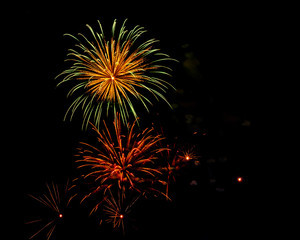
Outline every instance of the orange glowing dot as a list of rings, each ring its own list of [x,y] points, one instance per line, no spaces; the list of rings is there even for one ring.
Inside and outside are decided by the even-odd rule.
[[[122,219],[125,217],[121,214],[120,217]]]
[[[191,158],[188,156],[186,156],[186,160],[189,160]]]
[[[62,218],[64,216],[61,214],[59,214],[59,218]]]
[[[115,79],[113,75],[111,78],[113,81]]]
[[[237,180],[238,182],[242,182],[243,178],[242,180],[242,177],[238,177]]]

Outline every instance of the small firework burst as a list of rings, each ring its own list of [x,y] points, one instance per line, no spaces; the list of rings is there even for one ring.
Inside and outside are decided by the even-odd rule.
[[[173,150],[169,150],[171,151],[175,151],[175,154],[169,154],[169,163],[172,168],[177,171],[178,170],[179,170],[185,166],[190,162],[194,160],[198,159],[198,157],[194,148],[195,147],[190,147],[186,146],[177,148],[174,146]]]
[[[178,175],[179,171],[181,170],[189,164],[189,162],[194,161],[199,158],[198,157],[194,147],[188,147],[186,146],[182,147],[178,147],[177,144],[173,144],[173,146],[169,148],[166,152],[167,153],[165,158],[169,161],[167,161],[167,165],[164,169],[163,167],[163,171],[167,176],[167,185],[166,194],[168,197],[169,193],[169,186],[171,182],[175,182],[176,181],[176,177],[174,176]]]
[[[193,160],[195,160],[199,157],[196,154],[196,152],[194,148],[195,147],[186,147],[182,149],[179,149],[178,154],[178,160],[182,162],[187,162]]]
[[[127,191],[132,191],[142,195],[152,194],[155,196],[160,194],[165,195],[159,190],[158,185],[162,186],[167,184],[159,178],[162,174],[158,167],[158,159],[167,148],[162,148],[160,143],[164,138],[158,134],[154,134],[154,128],[148,128],[136,133],[135,131],[136,121],[132,125],[128,124],[128,128],[125,128],[126,133],[122,133],[120,120],[118,117],[114,122],[113,129],[111,132],[105,123],[101,132],[94,125],[93,128],[97,135],[97,147],[86,143],[81,143],[82,147],[79,150],[77,163],[79,163],[78,169],[81,169],[82,174],[80,178],[81,182],[88,182],[87,193],[82,198],[81,202],[99,192],[105,195],[106,191],[112,188],[122,190],[123,195]]]
[[[90,39],[82,34],[78,34],[82,40],[70,34],[66,34],[77,41],[77,50],[70,49],[67,60],[73,63],[71,67],[60,74],[65,76],[59,84],[70,81],[76,83],[69,92],[68,96],[78,93],[77,97],[70,106],[64,118],[70,113],[72,119],[75,111],[81,106],[83,110],[83,123],[82,128],[87,127],[89,121],[92,121],[97,127],[100,123],[101,116],[104,108],[106,108],[107,116],[111,108],[115,119],[118,112],[120,113],[123,123],[126,123],[131,113],[137,120],[134,100],[138,100],[148,111],[148,105],[151,104],[150,95],[157,99],[162,99],[170,105],[164,96],[164,94],[169,87],[173,88],[171,84],[161,78],[170,74],[171,69],[162,64],[164,61],[174,60],[153,46],[159,41],[152,39],[142,42],[141,37],[146,31],[143,27],[137,26],[128,32],[125,25],[126,19],[117,34],[116,25],[116,19],[112,26],[112,34],[110,39],[106,38],[100,22],[98,21],[100,32],[96,32],[88,24],[87,26],[91,33]]]
[[[43,233],[46,235],[46,239],[49,240],[51,237],[57,225],[64,217],[64,211],[69,203],[69,199],[67,197],[68,185],[68,181],[64,189],[59,188],[57,184],[51,183],[53,184],[46,184],[47,190],[44,194],[38,196],[28,195],[32,198],[40,203],[44,206],[45,213],[41,216],[37,219],[26,222],[26,224],[32,224],[39,225],[39,229],[35,233],[28,238],[31,239]]]
[[[103,205],[103,210],[105,221],[113,224],[113,228],[118,229],[122,226],[123,235],[125,232],[125,221],[126,223],[130,219],[129,215],[132,209],[132,207],[138,199],[139,199],[140,195],[134,198],[130,201],[125,201],[127,200],[124,193],[121,192],[125,189],[117,190],[117,194],[116,198],[109,189],[109,194],[105,197]]]

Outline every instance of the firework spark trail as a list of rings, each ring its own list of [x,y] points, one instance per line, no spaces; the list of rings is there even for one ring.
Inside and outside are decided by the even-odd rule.
[[[68,187],[68,181],[65,188],[63,192],[60,192],[58,185],[53,183],[51,185],[47,184],[46,183],[47,190],[48,191],[40,196],[35,197],[35,196],[29,194],[29,196],[40,203],[48,209],[50,209],[50,211],[46,218],[43,218],[30,221],[26,222],[26,224],[40,223],[43,224],[41,228],[32,235],[29,239],[33,238],[39,234],[44,231],[46,231],[46,235],[47,239],[48,240],[50,239],[56,227],[59,222],[63,217],[63,216],[62,212],[69,202],[67,199],[62,199],[62,197],[65,198],[67,193]]]
[[[133,100],[137,99],[149,112],[148,105],[152,105],[150,98],[145,94],[148,92],[157,100],[162,99],[171,106],[168,102],[164,95],[169,87],[174,88],[170,83],[162,79],[163,77],[170,76],[171,69],[169,67],[162,65],[163,62],[173,60],[166,54],[159,52],[161,51],[153,46],[159,41],[152,39],[139,43],[140,38],[146,31],[143,27],[137,26],[130,31],[126,30],[125,22],[124,20],[118,35],[116,31],[116,19],[112,27],[112,35],[110,41],[106,40],[100,21],[99,22],[100,34],[87,25],[93,38],[89,39],[82,34],[78,34],[82,40],[70,34],[66,34],[77,41],[77,50],[69,49],[68,60],[74,64],[56,77],[65,76],[59,84],[70,81],[75,81],[75,85],[69,90],[68,96],[72,95],[76,92],[80,93],[70,106],[64,118],[70,113],[71,121],[75,112],[81,105],[83,112],[83,120],[82,127],[86,128],[89,121],[92,121],[98,128],[103,110],[106,105],[106,115],[112,108],[115,120],[117,113],[120,113],[122,122],[126,124],[131,113],[137,120],[137,114],[135,110],[135,104]]]

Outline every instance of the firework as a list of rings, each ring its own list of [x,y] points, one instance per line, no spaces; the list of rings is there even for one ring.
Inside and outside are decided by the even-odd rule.
[[[181,169],[187,165],[190,161],[195,160],[199,157],[196,154],[194,147],[185,147],[187,146],[177,148],[174,144],[174,146],[173,148],[168,150],[168,157],[166,158],[170,161],[168,163],[170,167],[170,169],[177,171]]]
[[[47,192],[40,196],[36,197],[32,195],[28,195],[32,198],[42,204],[46,208],[43,210],[47,210],[45,216],[37,219],[26,222],[26,224],[36,224],[40,225],[39,230],[34,233],[29,239],[31,239],[44,231],[48,240],[50,239],[58,223],[64,218],[63,211],[69,202],[65,197],[68,189],[68,182],[65,188],[64,188],[62,192],[56,184],[52,183],[53,184],[46,184]]]
[[[198,157],[194,148],[195,147],[189,147],[185,146],[183,147],[179,147],[178,148],[176,144],[172,144],[174,145],[166,151],[167,166],[162,169],[163,172],[167,174],[167,181],[166,196],[170,195],[169,194],[169,186],[171,182],[175,182],[176,180],[176,175],[178,175],[179,171],[185,167],[192,161],[198,159]]]
[[[120,119],[118,117],[114,123],[112,132],[105,123],[101,132],[93,125],[93,129],[97,135],[97,147],[86,143],[81,143],[81,147],[78,154],[79,160],[76,160],[79,164],[78,168],[81,169],[82,175],[81,180],[89,184],[88,193],[83,196],[81,202],[97,193],[101,192],[105,195],[106,191],[112,188],[122,190],[123,195],[127,191],[133,191],[139,194],[147,195],[149,193],[154,195],[165,194],[159,190],[158,186],[166,185],[166,182],[160,179],[162,174],[158,167],[159,158],[163,152],[168,149],[161,147],[160,143],[164,138],[158,134],[153,134],[154,128],[148,128],[137,133],[135,131],[136,121],[131,126],[130,124],[124,129],[128,132],[123,133],[121,127]]]
[[[192,160],[195,160],[199,157],[196,154],[194,147],[187,147],[180,149],[178,152],[178,157],[177,161],[181,162],[182,163],[186,163]]]
[[[126,201],[124,192],[123,194],[122,192],[124,189],[117,191],[117,196],[115,197],[112,193],[110,189],[109,191],[109,195],[106,196],[104,200],[103,212],[105,216],[106,220],[105,221],[113,224],[113,228],[119,229],[118,228],[122,227],[123,235],[125,232],[125,228],[124,223],[130,219],[129,216],[132,207],[139,198],[140,195],[136,197],[132,200],[130,201]]]
[[[173,88],[171,84],[161,78],[170,74],[171,69],[162,63],[173,59],[166,54],[159,52],[161,51],[153,46],[159,41],[152,39],[145,41],[141,41],[142,36],[146,31],[143,27],[137,26],[128,32],[125,25],[126,19],[117,34],[116,19],[112,26],[112,34],[110,40],[105,37],[100,21],[98,21],[100,32],[96,32],[88,25],[91,35],[90,39],[82,34],[78,34],[78,38],[70,34],[66,34],[77,41],[76,50],[70,48],[67,61],[73,62],[71,67],[60,74],[65,76],[59,84],[71,81],[75,84],[69,91],[68,96],[72,95],[76,93],[77,97],[70,106],[66,113],[65,118],[69,113],[71,120],[76,110],[81,106],[83,110],[83,122],[82,127],[87,127],[89,121],[93,121],[94,125],[99,126],[103,109],[106,109],[106,114],[113,111],[114,119],[119,112],[122,120],[126,124],[131,113],[137,120],[137,114],[135,110],[135,101],[140,102],[148,111],[148,106],[152,105],[150,95],[157,100],[161,99],[170,105],[164,95],[169,87]]]

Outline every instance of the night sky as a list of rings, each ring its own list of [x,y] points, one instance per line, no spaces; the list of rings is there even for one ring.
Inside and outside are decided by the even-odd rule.
[[[25,128],[22,132],[22,156],[26,177],[23,181],[24,199],[24,222],[30,217],[30,210],[35,203],[26,194],[38,194],[48,181],[62,182],[73,175],[74,167],[74,155],[79,142],[87,139],[86,133],[81,131],[81,119],[63,122],[63,117],[72,99],[66,99],[67,89],[63,86],[56,88],[58,81],[53,79],[67,67],[64,61],[68,49],[73,47],[74,42],[62,35],[66,33],[88,33],[85,23],[97,27],[97,20],[101,21],[104,31],[109,34],[113,20],[117,18],[119,25],[128,17],[127,27],[131,28],[136,25],[141,25],[148,30],[147,37],[160,39],[159,47],[166,53],[180,62],[171,64],[173,71],[171,81],[177,90],[168,92],[168,98],[174,109],[170,109],[163,103],[155,104],[149,113],[143,113],[144,125],[154,123],[161,126],[169,140],[195,147],[199,156],[199,166],[187,168],[177,180],[173,190],[174,201],[170,203],[158,200],[141,202],[135,210],[136,221],[128,232],[128,237],[151,236],[173,237],[183,236],[189,239],[196,235],[197,239],[218,239],[228,237],[232,239],[242,239],[249,234],[255,234],[258,227],[251,219],[254,206],[252,190],[253,169],[256,164],[254,128],[258,117],[255,111],[256,99],[256,90],[259,84],[257,73],[260,67],[257,63],[259,43],[262,36],[259,7],[245,5],[207,5],[186,1],[160,5],[162,2],[146,2],[133,4],[112,2],[84,3],[75,2],[71,5],[47,4],[24,6],[20,24],[22,39],[21,43],[25,51],[24,73],[23,80],[27,82],[22,96],[22,124]],[[98,227],[93,217],[87,217],[84,207],[73,216],[75,220],[64,229],[57,229],[55,239],[100,239],[103,235],[107,237],[115,237],[119,235],[108,226]],[[240,184],[237,180],[238,176],[244,178]],[[25,227],[24,240],[29,235]]]

